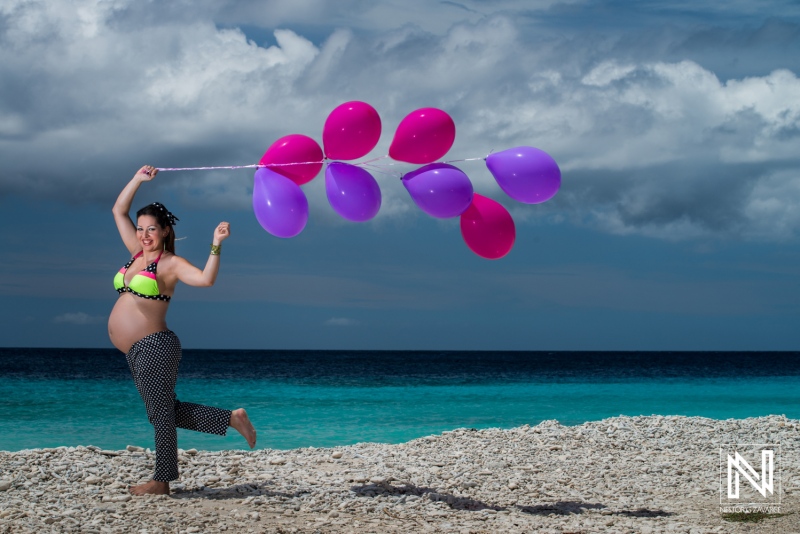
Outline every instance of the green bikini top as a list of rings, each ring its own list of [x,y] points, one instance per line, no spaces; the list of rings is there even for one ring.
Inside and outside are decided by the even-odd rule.
[[[140,251],[125,265],[120,270],[114,277],[114,286],[118,293],[129,292],[139,297],[149,299],[165,301],[170,301],[171,296],[160,294],[156,278],[157,264],[161,257],[163,252],[150,264],[143,270],[133,276],[128,286],[125,286],[124,279],[125,274],[134,261],[144,253]]]

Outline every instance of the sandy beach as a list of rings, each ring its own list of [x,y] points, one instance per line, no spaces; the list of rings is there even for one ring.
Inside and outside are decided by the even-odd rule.
[[[173,483],[171,496],[130,497],[126,486],[149,478],[154,454],[134,444],[121,451],[106,451],[93,446],[0,452],[0,533],[72,532],[93,533],[317,532],[442,532],[665,533],[800,532],[800,422],[779,416],[723,421],[693,417],[616,417],[577,426],[563,426],[554,421],[511,429],[460,429],[395,445],[367,443],[335,448],[209,452],[180,450],[181,479]],[[780,513],[744,523],[740,517],[723,516],[720,506],[720,446],[729,443],[779,443]]]

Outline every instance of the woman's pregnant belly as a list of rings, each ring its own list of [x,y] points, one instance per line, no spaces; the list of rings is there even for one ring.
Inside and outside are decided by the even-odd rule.
[[[109,317],[108,326],[109,336],[114,346],[124,353],[128,352],[133,344],[147,335],[167,329],[166,320],[167,302],[144,299],[128,293],[124,293],[119,296]]]

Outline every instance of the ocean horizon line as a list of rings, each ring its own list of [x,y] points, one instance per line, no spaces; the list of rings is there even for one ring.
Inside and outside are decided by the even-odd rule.
[[[800,354],[800,350],[748,349],[603,349],[438,349],[432,348],[410,349],[382,349],[378,348],[360,349],[268,348],[229,348],[219,347],[215,348],[201,347],[203,348],[183,346],[181,350],[198,351],[276,352],[305,352],[350,353],[388,352],[401,353],[414,352],[437,353],[540,353],[609,354],[622,354],[641,353],[656,354],[660,353],[671,354],[691,353],[770,354]],[[0,350],[23,350],[27,349],[40,350],[109,350],[122,352],[114,347],[77,347],[55,346],[0,346]]]

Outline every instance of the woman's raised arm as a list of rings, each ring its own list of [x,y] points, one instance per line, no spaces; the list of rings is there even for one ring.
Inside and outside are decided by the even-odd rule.
[[[220,264],[220,251],[221,244],[230,234],[230,224],[226,222],[221,222],[215,229],[210,252],[205,268],[201,270],[182,258],[176,258],[178,262],[176,269],[177,276],[180,281],[188,285],[206,287],[211,286],[215,283]]]
[[[153,179],[159,170],[151,166],[143,166],[125,187],[119,195],[112,209],[115,221],[120,235],[125,245],[131,254],[133,254],[138,251],[140,247],[138,242],[135,223],[131,219],[129,214],[133,200],[138,189],[142,182],[149,181]]]

